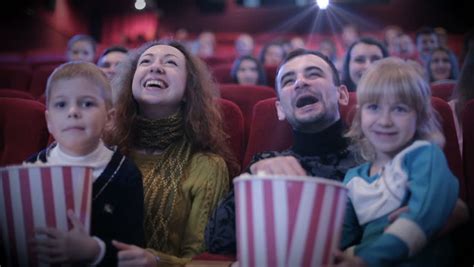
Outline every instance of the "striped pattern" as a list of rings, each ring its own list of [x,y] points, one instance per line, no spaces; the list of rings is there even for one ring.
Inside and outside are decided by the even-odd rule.
[[[8,266],[47,266],[38,262],[28,242],[34,237],[34,230],[38,227],[52,227],[68,231],[72,227],[67,218],[67,210],[72,209],[79,217],[86,229],[90,229],[90,219],[92,184],[92,169],[78,166],[44,166],[40,167],[13,166],[0,169],[0,237],[5,250]]]
[[[245,176],[236,178],[234,182],[236,197],[236,214],[238,257],[240,267],[255,266],[261,267],[270,266],[282,267],[287,266],[295,267],[302,266],[319,266],[332,263],[332,251],[337,248],[340,237],[347,196],[347,191],[341,183],[313,177],[291,177],[287,179],[280,177]]]

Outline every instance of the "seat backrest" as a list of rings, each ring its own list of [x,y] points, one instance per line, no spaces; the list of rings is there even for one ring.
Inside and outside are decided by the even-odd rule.
[[[217,65],[211,68],[211,70],[215,79],[218,83],[233,83],[233,80],[230,73],[231,71],[232,65],[230,64],[219,64],[221,65]]]
[[[462,120],[463,130],[463,167],[468,197],[468,204],[471,211],[474,211],[474,125],[473,121],[474,115],[474,100],[469,100],[466,104],[464,108],[461,120]]]
[[[31,82],[29,89],[29,91],[33,96],[37,98],[41,96],[45,92],[46,88],[46,84],[49,77],[54,70],[58,65],[47,65],[45,66],[41,66],[34,69]]]
[[[218,98],[215,100],[219,103],[224,124],[224,129],[228,136],[229,136],[228,143],[233,152],[234,156],[238,161],[238,163],[241,167],[245,147],[244,144],[244,121],[242,113],[240,109],[236,104],[231,101],[222,98]]]
[[[1,127],[0,142],[0,166],[15,164],[19,164],[33,154],[45,148],[48,143],[49,134],[45,119],[45,106],[37,101],[33,100],[13,98],[0,98],[0,123]]]
[[[275,79],[277,74],[278,66],[264,66],[264,68],[266,76],[267,83],[269,87],[277,89],[276,88],[275,83]]]
[[[229,100],[237,104],[237,105],[241,110],[243,115],[244,121],[244,142],[247,142],[254,105],[259,101],[265,99],[275,97],[276,95],[275,91],[271,88],[267,86],[252,86],[248,85],[228,84],[221,84],[219,87],[222,98]]]
[[[460,184],[460,197],[465,200],[466,194],[466,188],[462,165],[460,149],[455,127],[453,114],[451,109],[447,102],[437,97],[432,97],[432,104],[434,109],[438,112],[440,121],[444,135],[446,140],[444,148],[444,152],[448,162],[450,168],[454,175],[458,177]]]
[[[17,98],[27,99],[34,100],[34,97],[30,94],[28,92],[14,89],[6,88],[0,88],[0,97],[4,97]]]
[[[276,97],[265,99],[255,104],[251,121],[251,125],[247,145],[242,167],[245,169],[255,154],[265,151],[281,151],[287,149],[292,145],[293,141],[291,126],[286,120],[282,121],[278,120],[277,113],[275,106]]]
[[[31,68],[27,65],[23,64],[19,64],[13,65],[10,64],[6,65],[4,64],[0,66],[0,87],[16,89],[24,91],[28,91],[32,77],[32,72]]]
[[[433,83],[430,85],[432,93],[432,96],[441,98],[442,99],[446,101],[449,101],[456,85],[456,81],[444,81],[442,82]]]

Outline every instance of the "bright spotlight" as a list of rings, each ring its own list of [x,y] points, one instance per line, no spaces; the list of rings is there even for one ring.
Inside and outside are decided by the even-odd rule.
[[[318,6],[321,10],[325,10],[328,6],[329,4],[329,0],[316,0],[316,2]]]
[[[136,0],[135,4],[135,8],[138,10],[141,10],[145,8],[146,6],[145,0]]]

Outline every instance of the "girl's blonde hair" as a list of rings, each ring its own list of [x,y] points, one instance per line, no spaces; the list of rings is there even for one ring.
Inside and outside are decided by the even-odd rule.
[[[442,147],[445,141],[440,125],[437,119],[438,115],[431,105],[431,90],[428,84],[416,69],[413,64],[398,58],[389,57],[375,62],[364,74],[361,79],[357,89],[357,110],[351,127],[347,135],[359,147],[361,155],[365,160],[374,160],[375,156],[375,152],[373,147],[367,138],[363,134],[361,126],[361,109],[364,104],[371,103],[379,103],[382,98],[389,98],[396,99],[414,109],[416,113],[417,126],[414,138],[416,140],[426,140],[434,143]]]

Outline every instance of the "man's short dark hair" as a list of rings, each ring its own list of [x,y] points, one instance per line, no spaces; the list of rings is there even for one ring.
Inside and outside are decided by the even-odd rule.
[[[106,48],[100,56],[99,59],[100,59],[110,53],[115,52],[120,52],[126,54],[128,53],[128,49],[122,46],[113,46]]]
[[[283,60],[280,64],[277,70],[277,74],[278,73],[283,65],[294,58],[305,55],[314,55],[324,60],[330,67],[332,72],[333,80],[334,85],[338,86],[342,85],[341,84],[338,71],[333,63],[327,56],[322,53],[318,51],[299,48],[289,53]],[[278,75],[277,75],[275,84],[279,85],[278,80]]]

